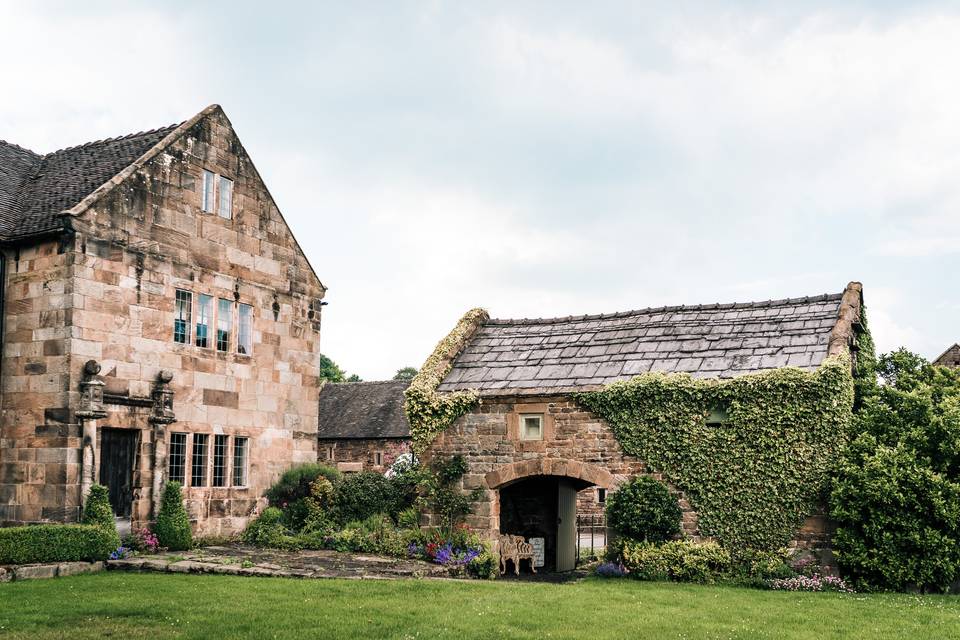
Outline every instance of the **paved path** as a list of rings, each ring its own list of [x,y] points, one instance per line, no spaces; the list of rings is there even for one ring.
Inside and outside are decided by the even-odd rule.
[[[419,560],[409,560],[370,555],[327,551],[283,551],[231,545],[206,547],[184,552],[170,552],[154,555],[142,555],[127,559],[107,561],[108,570],[133,570],[181,573],[211,573],[252,576],[273,576],[311,578],[383,579],[414,578],[448,578],[452,576],[447,568]]]

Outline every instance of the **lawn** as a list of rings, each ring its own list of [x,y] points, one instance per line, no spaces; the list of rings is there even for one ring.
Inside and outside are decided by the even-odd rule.
[[[0,636],[14,638],[90,638],[108,636],[127,638],[359,638],[590,638],[680,638],[684,639],[783,638],[960,638],[960,599],[947,596],[800,594],[730,588],[594,579],[574,584],[540,584],[505,582],[301,580],[198,575],[110,573],[0,585]]]

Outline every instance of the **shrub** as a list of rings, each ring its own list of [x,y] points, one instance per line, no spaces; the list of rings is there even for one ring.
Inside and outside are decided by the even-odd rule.
[[[669,539],[680,533],[681,510],[676,498],[671,495],[664,484],[648,476],[638,476],[627,482],[610,495],[607,501],[606,512],[609,525],[621,534],[632,539],[659,542]]]
[[[265,493],[271,506],[282,508],[311,495],[311,484],[319,477],[325,477],[331,484],[336,485],[343,476],[338,470],[330,466],[314,463],[309,463],[289,468]]]
[[[249,523],[241,536],[241,541],[258,547],[294,550],[301,546],[295,537],[291,536],[283,522],[283,513],[277,507],[267,507],[256,519]]]
[[[680,540],[657,544],[645,541],[625,540],[620,543],[621,561],[632,576],[645,580],[671,580],[681,582],[711,583],[728,576],[731,566],[731,557],[727,551],[714,542],[696,543]]]
[[[81,519],[81,523],[86,524],[100,526],[109,531],[116,531],[115,518],[109,500],[109,493],[107,487],[99,484],[93,484],[87,496]]]
[[[422,494],[418,502],[438,517],[440,529],[447,535],[452,535],[458,525],[462,524],[466,515],[470,513],[471,503],[479,498],[482,492],[478,487],[469,493],[465,493],[456,485],[467,469],[467,463],[462,455],[456,455],[449,458],[435,460],[430,470],[423,474],[420,487]]]
[[[192,533],[189,518],[183,502],[180,482],[166,482],[161,498],[161,506],[154,527],[154,531],[161,546],[171,550],[180,550],[189,549],[192,545]]]
[[[494,551],[489,543],[484,542],[482,551],[476,557],[469,561],[466,567],[469,575],[479,579],[496,579],[499,574],[499,557],[498,553]]]
[[[419,529],[420,516],[419,512],[414,508],[408,508],[401,511],[397,516],[397,526],[403,529]]]
[[[597,576],[606,578],[615,577],[623,577],[627,575],[626,569],[622,564],[614,562],[604,562],[597,566],[595,573]]]
[[[159,549],[160,545],[157,536],[148,529],[143,528],[123,537],[122,542],[122,547],[134,552],[141,553],[156,553]]]
[[[398,502],[397,496],[391,481],[377,472],[362,472],[347,475],[337,486],[334,501],[334,513],[337,520],[342,523],[364,520],[376,514],[396,515],[402,507]]]
[[[120,544],[116,531],[110,531],[99,525],[37,525],[24,527],[0,528],[0,564],[19,564],[82,561],[95,561],[106,560],[109,556]]]

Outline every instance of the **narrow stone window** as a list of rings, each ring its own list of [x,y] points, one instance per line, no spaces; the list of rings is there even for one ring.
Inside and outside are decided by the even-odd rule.
[[[213,298],[208,295],[200,294],[198,298],[198,309],[196,327],[196,346],[204,348],[210,347],[210,325],[213,315]]]
[[[603,505],[606,501],[606,494],[607,490],[604,488],[597,488],[597,503]]]
[[[214,211],[214,201],[215,175],[213,172],[207,170],[203,170],[202,181],[202,212],[211,213]]]
[[[520,416],[520,435],[522,440],[543,440],[543,414],[524,414]]]
[[[205,487],[207,483],[208,438],[208,434],[194,434],[192,445],[191,486],[196,487]]]
[[[171,433],[168,454],[168,480],[178,482],[182,485],[185,480],[185,469],[187,438],[187,434],[183,433]]]
[[[235,437],[233,447],[233,486],[238,487],[247,487],[248,478],[248,437]]]
[[[219,434],[214,436],[212,486],[217,487],[226,487],[227,471],[228,436]]]
[[[218,298],[216,347],[218,351],[229,351],[232,328],[232,303],[228,300]]]
[[[239,304],[238,309],[238,354],[252,355],[252,344],[253,332],[252,328],[253,314],[253,309],[251,305],[243,304]]]
[[[374,462],[375,466],[379,467],[383,465],[383,453],[381,452],[375,452],[374,457]]]
[[[191,314],[192,304],[192,293],[188,291],[177,289],[175,295],[174,341],[177,343],[188,344],[190,340]]]
[[[220,175],[219,182],[219,191],[218,214],[221,218],[230,219],[232,216],[232,205],[233,181]]]
[[[334,461],[335,457],[335,447],[331,446],[326,447],[326,460],[331,462]]]

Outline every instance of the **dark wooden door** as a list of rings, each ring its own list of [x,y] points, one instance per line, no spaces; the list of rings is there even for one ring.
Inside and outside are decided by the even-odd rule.
[[[133,490],[133,473],[139,433],[135,430],[117,429],[103,429],[101,433],[100,468],[100,483],[108,487],[111,506],[116,516],[130,517],[132,512]]]

